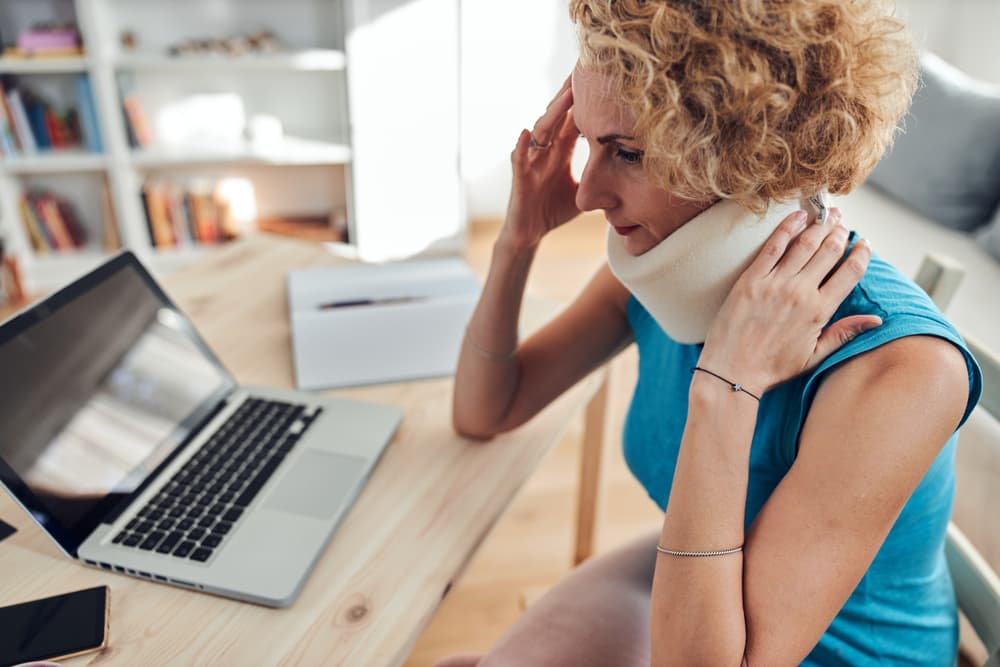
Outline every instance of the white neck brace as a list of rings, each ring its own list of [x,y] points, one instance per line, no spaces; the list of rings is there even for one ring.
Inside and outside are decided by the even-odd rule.
[[[680,343],[688,344],[704,342],[709,326],[738,278],[757,255],[768,237],[787,215],[800,208],[809,212],[811,221],[821,212],[824,199],[801,199],[773,204],[763,216],[757,216],[731,200],[721,200],[687,222],[656,246],[639,256],[631,256],[625,250],[623,238],[610,229],[607,238],[608,264],[613,273],[653,317],[668,336]]]

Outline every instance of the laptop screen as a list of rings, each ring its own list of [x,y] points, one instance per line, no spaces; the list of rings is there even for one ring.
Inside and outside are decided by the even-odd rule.
[[[234,381],[206,348],[183,315],[168,300],[133,256],[126,253],[3,326],[0,333],[0,457],[34,496],[31,511],[48,529],[55,526],[70,534],[77,545],[98,524],[101,514],[136,490],[176,447]]]

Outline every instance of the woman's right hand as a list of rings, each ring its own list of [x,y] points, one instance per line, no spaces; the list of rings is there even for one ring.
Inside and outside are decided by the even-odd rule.
[[[580,212],[575,203],[578,184],[572,176],[570,166],[572,154],[579,134],[572,117],[572,100],[571,77],[568,77],[532,130],[523,129],[511,157],[513,172],[512,190],[505,224],[500,236],[519,249],[534,248],[548,232],[576,217]]]

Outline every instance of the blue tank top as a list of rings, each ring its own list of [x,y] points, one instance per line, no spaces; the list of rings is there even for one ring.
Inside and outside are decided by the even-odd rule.
[[[956,604],[943,549],[953,499],[956,432],[941,451],[903,509],[869,569],[810,655],[802,664],[820,666],[921,665],[954,665],[958,640]],[[934,335],[954,343],[966,357],[970,391],[963,424],[982,392],[980,370],[956,331],[919,287],[877,256],[873,258],[865,276],[839,308],[833,320],[854,314],[878,314],[884,324],[855,338],[824,361],[817,369],[773,389],[762,396],[751,448],[745,523],[748,527],[794,461],[800,429],[824,374],[845,360],[899,338],[911,335]],[[634,296],[628,302],[627,315],[639,353],[638,380],[624,426],[624,457],[631,471],[662,510],[666,508],[686,418],[688,390],[701,346],[680,344],[669,338]]]

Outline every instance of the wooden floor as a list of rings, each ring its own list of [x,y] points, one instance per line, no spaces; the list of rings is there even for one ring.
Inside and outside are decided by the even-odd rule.
[[[462,577],[456,582],[406,663],[407,667],[426,667],[445,656],[458,652],[486,650],[521,614],[520,598],[534,598],[568,572],[571,566],[571,543],[581,425],[577,425],[551,454],[529,482],[480,549]],[[529,280],[529,292],[563,301],[572,300],[603,260],[606,223],[601,216],[585,217],[551,233],[542,243]],[[603,551],[659,527],[663,516],[630,474],[623,461],[616,426],[614,438],[607,445],[607,464],[605,468],[605,500],[598,530],[598,551]],[[635,351],[627,350],[613,366],[610,420],[620,425],[635,381]],[[493,242],[500,222],[483,221],[473,224],[466,257],[479,275],[485,275]]]

